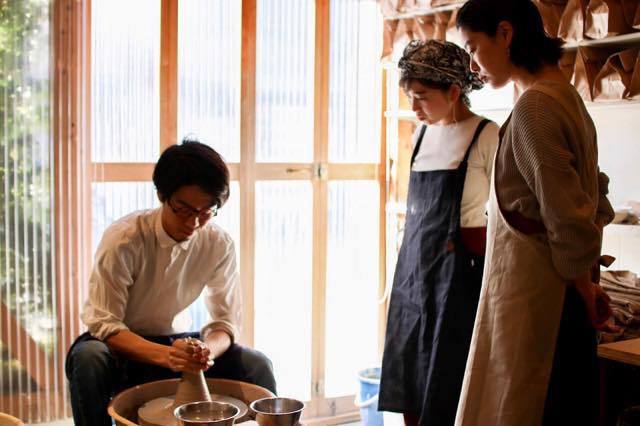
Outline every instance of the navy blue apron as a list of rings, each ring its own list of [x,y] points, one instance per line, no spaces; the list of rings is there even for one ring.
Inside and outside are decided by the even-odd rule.
[[[398,257],[390,300],[379,397],[379,410],[413,414],[420,417],[420,424],[452,426],[454,422],[480,293],[484,257],[473,254],[462,245],[460,229],[460,209],[470,151],[489,120],[484,119],[478,126],[462,161],[457,169],[421,172],[411,171],[403,242]],[[412,167],[419,150],[427,127],[423,126],[411,158]]]

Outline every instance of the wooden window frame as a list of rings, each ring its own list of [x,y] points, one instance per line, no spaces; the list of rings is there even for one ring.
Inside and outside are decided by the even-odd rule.
[[[382,79],[381,138],[379,162],[370,164],[355,164],[329,163],[328,146],[330,18],[330,0],[315,0],[314,117],[314,163],[256,163],[256,64],[257,0],[242,0],[241,24],[240,133],[240,162],[229,164],[231,179],[240,182],[240,272],[243,297],[243,332],[240,342],[253,347],[254,340],[255,218],[255,184],[259,181],[282,180],[304,180],[313,182],[313,198],[312,329],[312,398],[307,405],[305,416],[311,424],[331,424],[355,420],[360,416],[353,403],[354,395],[336,398],[324,398],[327,241],[328,185],[331,180],[370,180],[379,182],[379,269],[380,279],[378,291],[381,299],[386,285],[386,249],[387,155],[384,116],[386,98],[384,74]],[[73,178],[75,185],[83,187],[83,196],[76,202],[81,202],[87,215],[74,225],[83,230],[85,251],[90,254],[92,245],[91,236],[91,182],[150,182],[154,163],[118,163],[91,162],[90,75],[91,64],[90,47],[91,33],[90,20],[91,0],[83,0],[83,19],[75,21],[75,32],[82,35],[84,54],[82,63],[72,63],[83,76],[83,92],[71,95],[69,102],[81,121],[82,132],[75,145],[89,166]],[[177,142],[178,100],[178,0],[161,0],[160,99],[160,151]],[[88,272],[89,258],[74,272],[81,280],[75,279],[66,297],[76,294]],[[381,357],[384,339],[386,304],[379,304],[378,346]],[[55,210],[60,222],[74,215],[62,207]],[[69,0],[55,0],[61,10],[76,2]],[[60,162],[59,177],[64,180],[68,169]],[[77,300],[60,300],[61,305],[78,304]],[[74,328],[80,327],[79,317],[64,320],[77,323]],[[59,127],[65,119],[56,117],[54,121]],[[60,225],[59,233],[68,228]],[[84,108],[85,114],[79,114],[80,107]],[[68,136],[62,135],[60,140],[64,142]]]

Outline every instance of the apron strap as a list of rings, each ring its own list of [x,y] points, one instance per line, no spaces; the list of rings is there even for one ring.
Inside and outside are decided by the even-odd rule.
[[[471,143],[468,147],[462,162],[461,161],[460,167],[464,166],[466,170],[466,164],[468,163],[468,159],[470,155],[471,149],[475,144],[479,138],[480,135],[488,123],[489,124],[491,120],[484,118],[478,125],[472,139]]]
[[[474,146],[484,129],[491,120],[484,118],[478,125],[476,129],[471,142],[467,150],[463,159],[458,168],[458,174],[460,193],[457,202],[457,207],[451,210],[451,215],[449,227],[449,238],[452,239],[456,234],[459,228],[460,219],[461,201],[464,189],[464,186],[466,179],[468,165],[468,161],[472,147]]]
[[[419,152],[420,146],[421,148],[422,141],[426,131],[427,127],[426,125],[422,125],[417,141],[412,154],[411,159],[410,166],[412,167],[414,163],[416,157]]]
[[[468,162],[469,155],[472,147],[478,139],[482,131],[483,131],[487,124],[491,122],[491,120],[484,118],[479,124],[474,134],[471,142],[459,167],[461,167]],[[411,164],[412,167],[414,163],[422,143],[427,127],[426,125],[423,125],[420,131],[416,144],[412,153],[410,165]]]

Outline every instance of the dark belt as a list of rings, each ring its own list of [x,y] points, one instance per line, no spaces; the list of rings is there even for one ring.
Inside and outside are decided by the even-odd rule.
[[[486,227],[460,227],[460,233],[462,242],[466,249],[473,254],[477,256],[484,256],[486,248]]]
[[[539,234],[546,233],[546,229],[543,223],[539,221],[525,217],[520,212],[516,211],[508,211],[502,210],[503,215],[509,224],[514,228],[520,232],[527,235]]]
[[[543,222],[527,218],[518,212],[517,211],[511,212],[506,211],[502,211],[505,218],[513,228],[527,235],[539,234],[547,232]],[[609,267],[616,258],[606,255],[599,257],[598,263],[591,268],[591,281],[598,284],[600,280],[600,266]]]

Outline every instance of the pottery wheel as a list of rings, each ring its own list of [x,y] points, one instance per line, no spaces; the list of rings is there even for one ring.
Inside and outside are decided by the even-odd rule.
[[[160,397],[147,402],[138,409],[139,424],[142,426],[178,426],[179,423],[173,414],[173,410],[174,397]],[[248,411],[248,407],[243,401],[227,396],[211,394],[211,401],[228,403],[236,406],[239,410],[236,422],[241,421]]]

